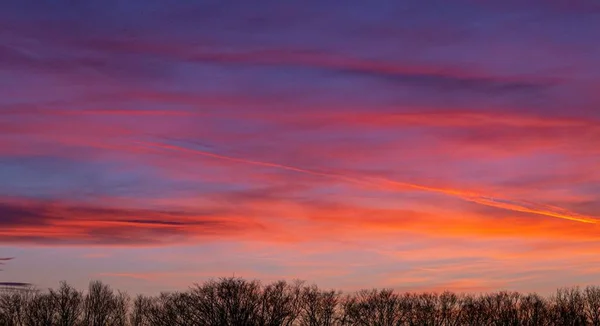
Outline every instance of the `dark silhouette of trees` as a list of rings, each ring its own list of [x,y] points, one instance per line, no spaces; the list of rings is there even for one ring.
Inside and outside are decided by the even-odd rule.
[[[291,284],[284,281],[279,281],[265,286],[262,291],[260,298],[260,309],[258,317],[258,325],[263,326],[291,326],[298,317],[301,312],[302,307],[303,283],[298,281]]]
[[[446,291],[439,295],[438,300],[438,309],[439,323],[440,325],[455,326],[460,325],[461,311],[460,306],[462,299],[461,297],[454,293]]]
[[[113,308],[113,292],[110,287],[98,281],[95,281],[90,283],[87,295],[85,296],[84,303],[84,316],[83,318],[84,324],[92,326],[103,326],[108,324],[110,315]]]
[[[89,286],[88,292],[83,301],[83,324],[91,326],[103,326],[107,325],[120,326],[124,326],[128,324],[128,316],[129,298],[127,294],[120,292],[115,293],[109,286],[97,281],[92,281]]]
[[[544,325],[551,325],[550,319],[549,306],[549,302],[545,299],[536,294],[529,294],[522,297],[520,302],[519,309],[519,313],[521,325],[525,326]]]
[[[27,309],[31,307],[30,303],[35,294],[35,290],[31,288],[9,288],[11,289],[6,289],[0,293],[0,321],[4,322],[0,324],[3,326],[22,326],[27,325]]]
[[[337,324],[339,307],[341,293],[333,290],[325,291],[326,290],[321,290],[315,285],[304,287],[300,297],[301,302],[300,305],[301,306],[298,325],[305,326],[332,326]]]
[[[342,309],[344,313],[341,322],[344,325],[371,326],[369,325],[384,326],[392,326],[400,324],[402,320],[407,320],[402,316],[401,301],[399,296],[391,290],[386,289],[382,290],[363,290],[356,293],[356,295],[350,295],[346,296],[342,305]]]
[[[54,325],[59,326],[77,326],[83,311],[83,294],[67,284],[66,282],[61,282],[58,290],[50,289],[50,294],[55,305],[55,320]]]
[[[134,300],[132,309],[130,317],[130,326],[148,326],[152,325],[150,316],[154,303],[153,298],[141,295],[138,295]]]
[[[55,316],[55,304],[52,297],[49,293],[41,293],[37,292],[28,300],[27,305],[25,311],[25,324],[33,326],[53,326],[55,319],[54,314]]]
[[[156,296],[137,296],[132,301],[126,293],[115,291],[102,282],[92,281],[84,294],[62,281],[56,290],[41,291],[31,288],[13,288],[0,291],[0,326],[226,326],[421,326],[497,325],[552,326],[574,325],[581,326],[600,326],[600,287],[591,286],[584,289],[574,288],[559,289],[553,296],[545,298],[538,295],[504,291],[479,295],[457,294],[451,292],[435,293],[399,293],[390,289],[376,290],[364,290],[344,295],[338,291],[321,289],[314,285],[307,285],[300,281],[290,282],[280,281],[268,284],[236,278],[222,278],[195,285],[185,291],[160,294]]]
[[[594,286],[590,286],[584,289],[584,309],[586,316],[587,321],[589,321],[590,325],[596,326],[600,326],[600,287]]]
[[[567,326],[586,325],[585,302],[584,297],[579,288],[562,288],[557,291],[555,296],[553,299],[553,317],[559,324]]]
[[[229,278],[218,281],[211,280],[201,285],[196,285],[187,292],[184,296],[184,303],[196,322],[194,325],[204,325],[208,326],[227,325],[249,325],[259,317],[261,292],[260,285],[257,281],[245,281],[241,279]]]

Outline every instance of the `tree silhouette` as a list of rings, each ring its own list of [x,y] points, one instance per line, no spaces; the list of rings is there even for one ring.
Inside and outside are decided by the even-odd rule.
[[[223,278],[194,285],[186,291],[159,294],[155,296],[137,296],[132,301],[126,293],[112,290],[109,286],[98,281],[91,282],[85,294],[62,282],[57,289],[42,291],[29,287],[18,290],[0,291],[0,326],[209,326],[408,326],[425,325],[438,326],[487,325],[561,326],[565,325],[600,326],[600,287],[591,286],[583,289],[567,288],[557,290],[553,296],[545,298],[538,295],[504,291],[477,295],[449,293],[400,293],[390,289],[376,290],[364,290],[343,295],[340,291],[319,289],[316,285],[307,285],[299,281],[291,282],[279,281],[268,284],[236,278]]]
[[[555,320],[563,325],[586,325],[585,303],[585,299],[579,288],[562,288],[557,290],[556,294],[552,299],[553,317]]]
[[[585,312],[587,320],[589,321],[591,325],[596,326],[600,326],[600,287],[594,286],[587,286],[584,291]]]
[[[341,323],[347,325],[367,326],[371,325],[384,326],[391,326],[398,325],[403,319],[400,303],[400,299],[398,295],[388,288],[383,290],[364,290],[360,291],[354,296],[346,296],[342,305],[344,313]]]
[[[299,322],[299,325],[304,326],[332,326],[337,324],[339,307],[341,293],[333,290],[325,291],[326,290],[321,290],[315,285],[304,287],[304,288],[300,297],[301,301],[301,310]]]
[[[129,302],[129,298],[126,293],[119,292],[115,294],[113,290],[108,286],[99,281],[94,281],[89,284],[89,288],[83,302],[83,324],[91,326],[103,326],[107,325],[122,326],[126,325],[127,321],[127,315]]]
[[[55,304],[56,313],[55,316],[55,325],[60,326],[74,326],[78,325],[82,314],[83,306],[83,294],[67,284],[65,281],[61,282],[58,290],[50,289],[50,294]]]
[[[130,318],[130,326],[148,326],[152,325],[152,320],[150,316],[154,302],[153,298],[141,295],[138,295],[133,302],[133,306]]]
[[[50,293],[45,293],[35,292],[28,300],[25,311],[25,317],[26,325],[33,326],[51,326],[55,325],[56,317],[56,303]]]

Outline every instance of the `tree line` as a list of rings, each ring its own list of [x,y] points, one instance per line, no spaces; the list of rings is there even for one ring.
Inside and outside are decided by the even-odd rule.
[[[85,292],[79,291],[63,281],[57,289],[42,291],[32,288],[0,291],[0,326],[296,326],[385,326],[408,325],[440,326],[483,325],[600,325],[600,287],[564,288],[549,297],[505,291],[484,294],[430,293],[401,293],[388,289],[361,290],[347,295],[339,291],[322,289],[299,281],[291,282],[280,281],[268,284],[236,278],[223,278],[194,285],[185,291],[164,293],[154,296],[139,295],[132,297],[99,281],[92,281]]]

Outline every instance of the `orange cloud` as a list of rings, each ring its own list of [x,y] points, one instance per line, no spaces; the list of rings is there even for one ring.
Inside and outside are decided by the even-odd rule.
[[[391,239],[400,234],[428,237],[432,239],[455,238],[505,239],[510,238],[564,241],[597,241],[600,236],[595,225],[590,226],[585,223],[575,223],[562,219],[546,219],[519,212],[513,213],[509,210],[499,216],[462,209],[458,211],[449,209],[434,210],[426,206],[416,210],[376,208],[357,203],[353,204],[302,201],[273,197],[237,197],[235,205],[210,196],[206,201],[206,206],[186,207],[181,212],[176,209],[171,211],[93,206],[84,206],[61,203],[26,201],[3,203],[0,208],[5,216],[0,234],[3,243],[76,244],[82,243],[114,245],[124,244],[161,245],[177,243],[190,243],[229,239],[239,241],[250,241],[288,243],[308,242],[329,239]]]

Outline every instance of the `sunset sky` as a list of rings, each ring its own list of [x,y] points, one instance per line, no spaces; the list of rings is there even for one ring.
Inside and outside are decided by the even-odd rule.
[[[0,281],[29,282],[43,288],[56,285],[63,279],[82,289],[90,279],[100,279],[133,294],[179,289],[212,277],[235,276],[266,281],[298,279],[347,291],[378,286],[406,290],[492,291],[502,289],[548,293],[558,287],[600,283],[600,3],[592,0],[412,1],[163,1],[153,0],[53,1],[9,0],[0,3],[0,257],[16,257],[3,265]]]

